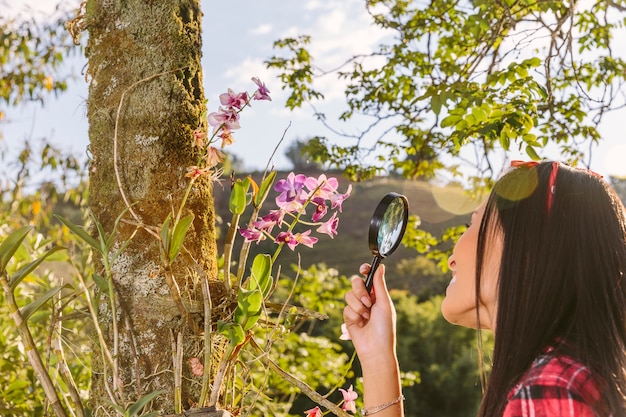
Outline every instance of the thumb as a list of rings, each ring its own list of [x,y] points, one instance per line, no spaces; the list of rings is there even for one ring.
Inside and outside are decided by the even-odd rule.
[[[391,301],[389,293],[386,285],[385,274],[385,264],[380,264],[374,274],[373,283],[373,290],[375,295],[376,303],[381,303],[385,305],[390,305]]]

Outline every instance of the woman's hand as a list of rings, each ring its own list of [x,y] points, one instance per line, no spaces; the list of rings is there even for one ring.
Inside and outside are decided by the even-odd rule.
[[[352,340],[362,365],[369,363],[378,364],[386,363],[390,360],[395,360],[395,336],[396,314],[387,289],[384,277],[385,267],[381,263],[374,275],[372,294],[367,292],[363,279],[356,276],[352,279],[352,290],[345,295],[346,305],[343,315],[347,330]],[[360,272],[366,276],[371,268],[367,263],[360,266]]]

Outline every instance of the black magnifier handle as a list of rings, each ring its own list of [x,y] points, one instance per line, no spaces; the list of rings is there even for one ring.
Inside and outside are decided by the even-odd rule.
[[[369,294],[370,291],[371,292],[373,285],[373,281],[374,275],[383,258],[383,257],[378,254],[374,256],[374,257],[371,264],[370,270],[366,278],[365,283],[366,288]]]

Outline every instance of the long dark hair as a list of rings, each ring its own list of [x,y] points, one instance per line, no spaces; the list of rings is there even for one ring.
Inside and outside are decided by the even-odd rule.
[[[478,302],[482,264],[489,247],[489,237],[493,232],[502,233],[504,244],[498,283],[498,299],[495,343],[492,368],[479,414],[483,417],[501,416],[506,404],[508,393],[530,367],[534,359],[555,343],[557,351],[570,356],[588,367],[602,390],[603,405],[595,411],[598,416],[626,417],[626,261],[626,216],[623,204],[604,180],[588,171],[549,162],[543,162],[534,166],[524,166],[511,170],[498,181],[490,195],[480,227],[477,252],[476,295]]]

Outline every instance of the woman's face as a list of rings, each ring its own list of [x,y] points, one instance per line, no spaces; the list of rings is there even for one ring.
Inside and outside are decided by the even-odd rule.
[[[446,320],[451,323],[473,328],[481,328],[495,330],[495,323],[497,304],[497,287],[503,244],[501,233],[491,234],[485,248],[485,257],[482,272],[480,294],[477,307],[475,294],[476,254],[480,226],[485,210],[486,202],[483,202],[472,215],[470,225],[458,241],[448,262],[450,268],[452,272],[452,278],[446,290],[446,296],[441,307],[442,313]],[[477,323],[476,309],[479,308],[479,317],[480,323]]]

